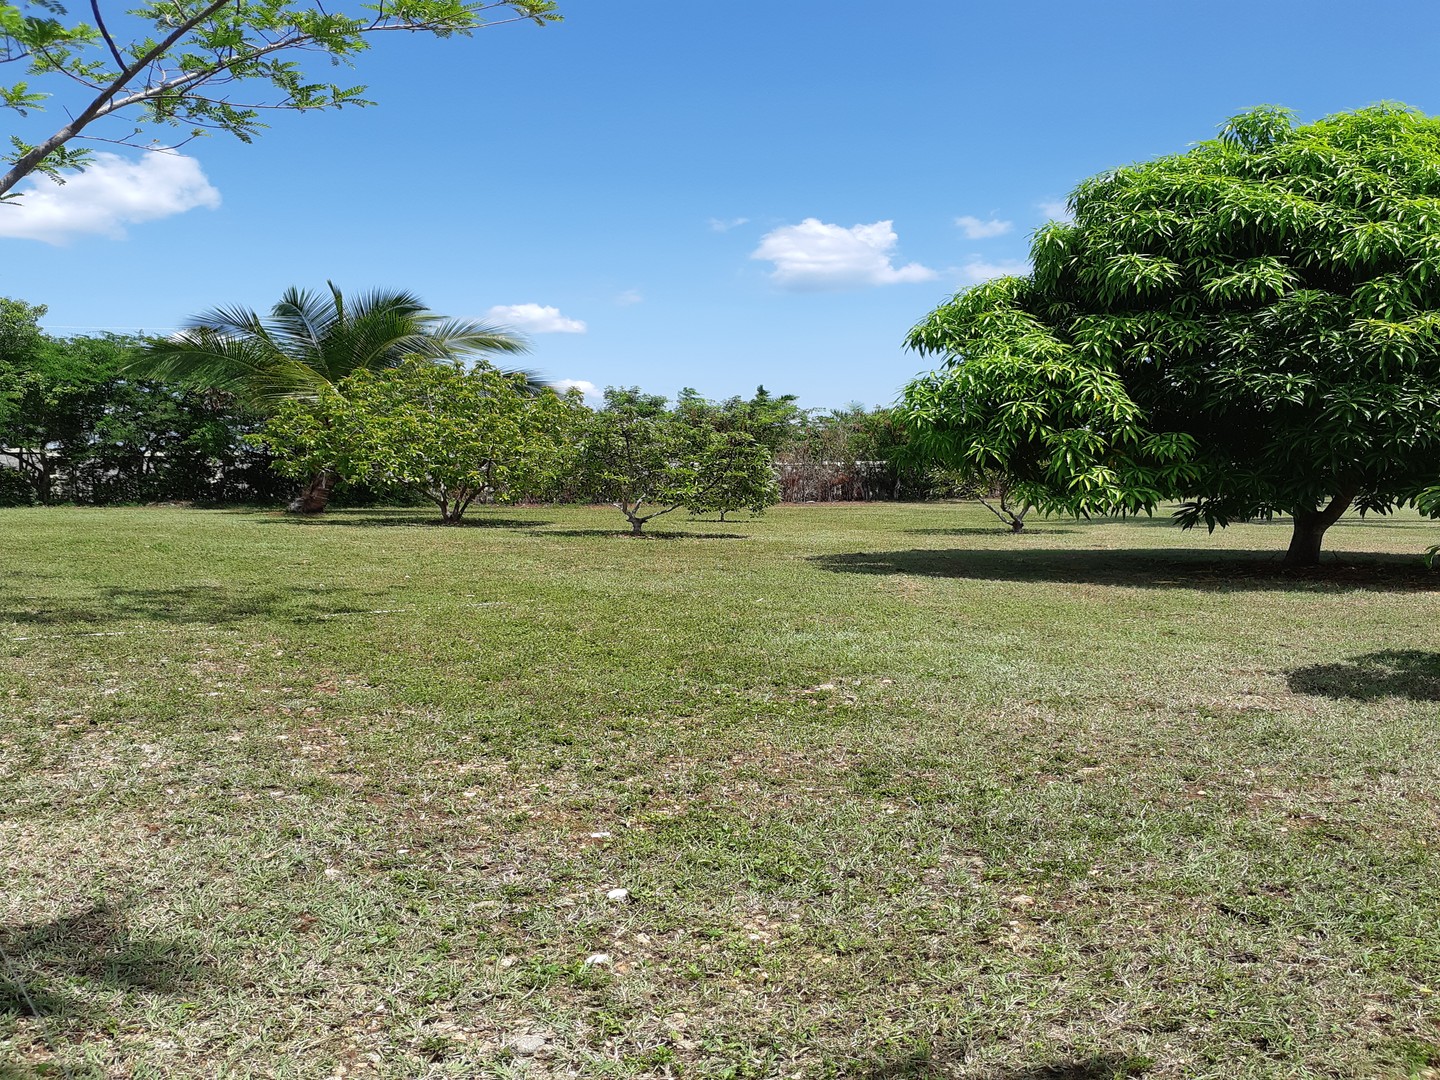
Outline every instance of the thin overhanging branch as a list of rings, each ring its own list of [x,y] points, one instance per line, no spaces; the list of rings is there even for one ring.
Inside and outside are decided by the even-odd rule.
[[[288,49],[302,49],[316,40],[313,34],[298,33],[262,47],[239,54],[212,67],[185,73],[109,103],[98,110],[92,119],[106,116],[128,107],[174,91],[183,91],[189,86],[196,86],[228,71],[238,64],[257,60],[277,51]],[[367,28],[364,33],[396,30],[414,32],[429,29],[425,23],[407,23]],[[240,106],[246,108],[286,108],[291,106]]]
[[[0,195],[4,195],[48,155],[74,137],[91,121],[102,115],[107,104],[133,79],[163,56],[181,39],[231,0],[212,0],[208,4],[175,27],[172,32],[123,69],[76,118],[19,158],[8,172],[0,180]]]
[[[96,111],[94,118],[104,117],[123,109],[175,91],[183,91],[189,86],[195,86],[229,70],[239,63],[255,60],[282,49],[302,46],[307,40],[313,40],[312,35],[298,35],[245,53],[211,67],[184,73],[105,104]]]
[[[99,5],[99,0],[91,0],[91,8],[97,27],[117,64],[122,70],[125,66],[124,59],[107,27]]]
[[[0,198],[95,120],[130,107],[173,95],[185,96],[191,89],[211,79],[224,82],[248,77],[230,75],[234,68],[287,48],[305,50],[319,42],[314,33],[297,31],[271,39],[262,28],[249,27],[264,45],[239,51],[208,66],[151,82],[164,74],[164,60],[179,42],[233,1],[239,10],[241,0],[210,0],[188,16],[180,3],[171,4],[176,22],[167,35],[129,62],[105,22],[99,0],[89,0],[101,39],[121,70],[106,83],[95,82],[59,63],[41,48],[35,52],[46,59],[52,70],[63,74],[96,93],[87,106],[45,140],[21,154],[0,179]],[[509,0],[492,0],[469,7],[466,18],[456,23],[415,21],[388,22],[383,5],[370,25],[359,24],[350,32],[354,36],[384,31],[431,32],[441,37],[525,21],[543,22],[543,13],[528,13]],[[215,98],[197,99],[197,104],[247,109],[322,108],[328,106],[296,104],[287,102],[239,107]],[[478,15],[499,8],[509,8],[512,17],[485,22]],[[11,63],[32,55],[31,50],[0,55],[0,63]],[[316,10],[325,17],[328,10],[317,0]],[[127,140],[103,140],[125,145],[138,145]],[[174,112],[184,112],[185,101],[179,101]],[[148,69],[149,80],[140,79]],[[142,89],[131,88],[144,82]]]
[[[81,134],[74,138],[87,142],[97,142],[160,153],[175,151],[193,141],[198,136],[193,134],[176,142],[159,145],[142,143],[129,139],[115,139]],[[201,127],[206,125],[195,125]]]

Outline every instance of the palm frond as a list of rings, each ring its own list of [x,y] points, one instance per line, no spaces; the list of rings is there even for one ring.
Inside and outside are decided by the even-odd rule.
[[[268,410],[286,400],[309,399],[358,370],[391,368],[408,356],[457,361],[528,352],[529,341],[507,329],[465,320],[447,319],[428,311],[417,295],[403,290],[375,289],[347,299],[334,282],[327,282],[328,294],[291,287],[286,290],[266,318],[245,307],[219,307],[190,320],[178,335],[152,342],[132,367],[137,374],[190,386],[228,390],[255,407]],[[537,373],[525,371],[526,383],[542,390],[548,386]]]
[[[449,357],[477,357],[492,353],[521,354],[530,352],[531,342],[521,334],[502,326],[489,325],[470,320],[446,319],[427,327],[425,336],[430,347],[443,350],[433,354]]]

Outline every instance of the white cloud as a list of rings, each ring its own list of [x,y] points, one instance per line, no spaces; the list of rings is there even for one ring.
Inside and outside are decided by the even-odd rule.
[[[969,239],[987,239],[1003,235],[1010,232],[1013,228],[1013,222],[995,219],[983,220],[973,216],[966,215],[955,219],[955,224],[963,230],[965,235]]]
[[[530,303],[512,305],[498,305],[490,308],[485,315],[486,321],[501,324],[519,331],[537,334],[556,333],[586,333],[587,327],[584,321],[563,316],[557,307]]]
[[[561,379],[552,381],[552,385],[562,394],[572,389],[580,390],[587,404],[594,405],[599,404],[603,399],[603,393],[594,383],[586,380]]]
[[[847,228],[809,218],[799,224],[780,227],[766,234],[750,258],[773,262],[772,280],[781,287],[797,291],[837,289],[926,281],[936,277],[936,271],[915,262],[898,268],[891,264],[898,239],[890,220]]]
[[[643,302],[644,298],[643,294],[637,289],[629,289],[622,292],[615,297],[614,302],[617,306],[627,307],[635,305]]]
[[[97,153],[87,170],[69,177],[63,186],[45,176],[32,177],[17,201],[0,206],[0,237],[36,240],[59,246],[80,235],[95,234],[123,240],[126,226],[164,218],[199,207],[214,209],[220,205],[220,193],[208,182],[197,159],[167,151],[153,151],[132,161],[112,153]]]
[[[709,226],[712,231],[723,233],[748,223],[750,219],[746,217],[738,217],[726,220],[711,217],[708,221]]]
[[[1038,207],[1048,219],[1068,223],[1074,221],[1065,200],[1047,200],[1039,202]]]
[[[1024,260],[1010,260],[995,262],[986,261],[977,258],[970,261],[959,269],[961,283],[969,286],[1003,276],[1024,276],[1031,273],[1032,268],[1029,262]]]

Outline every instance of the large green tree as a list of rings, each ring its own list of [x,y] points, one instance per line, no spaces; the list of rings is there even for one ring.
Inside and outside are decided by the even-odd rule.
[[[174,336],[152,342],[134,368],[138,374],[182,385],[228,392],[253,409],[270,414],[286,402],[314,402],[355,371],[392,369],[413,355],[436,360],[456,360],[527,351],[526,341],[505,329],[442,317],[428,310],[418,297],[406,291],[377,290],[348,299],[332,282],[325,294],[290,288],[265,317],[245,307],[218,308],[194,318]],[[295,513],[323,512],[339,475],[333,468],[318,468],[289,508]]]
[[[57,127],[10,135],[9,169],[0,175],[0,199],[12,197],[15,184],[34,171],[56,177],[87,164],[89,151],[71,144],[87,137],[153,149],[153,129],[180,128],[172,145],[219,130],[249,142],[264,126],[261,114],[275,110],[307,111],[367,105],[363,87],[316,81],[297,60],[314,57],[323,67],[350,66],[378,33],[425,32],[444,38],[523,19],[542,24],[560,19],[553,0],[405,0],[389,3],[322,4],[300,0],[153,0],[128,9],[90,0],[88,22],[72,18],[57,0],[29,0],[20,6],[0,1],[0,109],[9,109],[30,127],[43,121],[31,116],[49,103],[61,105],[67,119]]]
[[[1021,482],[1021,496],[1048,510],[1081,513],[1149,512],[1164,500],[1180,499],[1179,523],[1213,527],[1279,512],[1294,516],[1287,565],[1315,565],[1325,531],[1349,508],[1382,513],[1411,502],[1440,477],[1440,122],[1401,105],[1380,105],[1300,126],[1288,110],[1266,107],[1236,116],[1217,137],[1180,154],[1107,172],[1079,185],[1069,199],[1074,221],[1048,224],[1033,237],[1030,276],[1000,278],[957,294],[912,329],[909,346],[944,360],[941,369],[908,385],[903,403],[915,442],[941,464],[1000,468]]]
[[[436,504],[444,524],[458,524],[473,503],[506,503],[550,488],[574,457],[568,437],[584,410],[577,390],[565,398],[548,389],[536,391],[523,373],[505,374],[484,364],[469,369],[458,363],[433,363],[417,357],[385,371],[358,370],[311,401],[289,401],[281,405],[256,438],[275,454],[281,471],[298,478],[329,468],[347,480],[385,489],[398,488],[416,491]]]

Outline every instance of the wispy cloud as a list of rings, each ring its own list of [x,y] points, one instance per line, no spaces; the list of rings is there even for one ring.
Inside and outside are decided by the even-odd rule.
[[[584,334],[588,328],[584,321],[563,316],[557,307],[530,303],[510,305],[498,305],[491,308],[485,314],[486,321],[501,324],[519,331],[537,334],[557,333]]]
[[[124,239],[127,226],[164,218],[202,207],[213,209],[221,204],[220,193],[208,182],[197,159],[172,152],[154,151],[132,160],[110,153],[97,153],[88,169],[70,177],[63,186],[44,176],[31,179],[16,201],[0,207],[0,237],[36,240],[58,246],[84,235],[101,235],[114,239]]]
[[[1012,231],[1014,222],[992,218],[985,220],[972,216],[967,215],[955,218],[955,224],[962,229],[967,239],[986,239],[1004,235]]]
[[[960,267],[958,273],[962,284],[971,285],[1004,276],[1024,276],[1029,274],[1032,268],[1029,262],[1024,260],[1008,260],[993,262],[976,258]]]
[[[766,234],[750,258],[772,262],[774,267],[769,277],[780,287],[796,291],[819,291],[926,281],[937,277],[936,271],[917,263],[897,267],[892,264],[898,239],[890,220],[845,228],[809,217],[799,224],[780,227]]]
[[[644,302],[644,295],[637,289],[629,289],[620,293],[614,298],[614,302],[617,306],[626,307],[635,305]]]
[[[562,394],[571,389],[576,389],[581,392],[587,404],[595,405],[603,401],[603,392],[592,382],[585,380],[562,379],[553,381],[552,385]]]
[[[1048,219],[1068,223],[1074,221],[1065,200],[1046,200],[1039,203],[1038,207]]]
[[[720,233],[726,232],[730,230],[749,223],[750,219],[746,217],[738,217],[726,220],[712,217],[707,221],[711,230]]]

